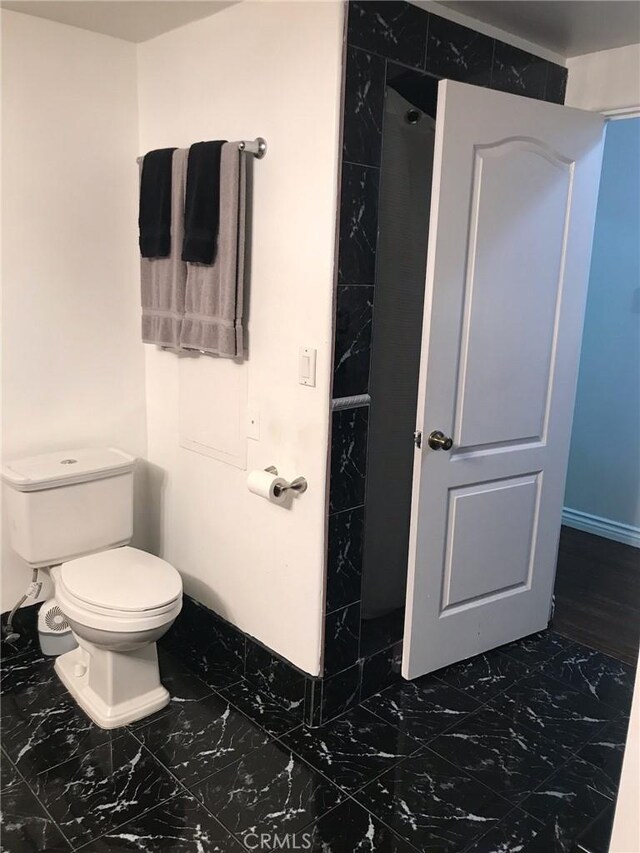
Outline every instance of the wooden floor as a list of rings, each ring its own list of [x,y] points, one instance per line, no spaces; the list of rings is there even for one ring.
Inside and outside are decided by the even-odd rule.
[[[635,666],[640,638],[640,549],[606,539],[571,528],[562,527],[555,588],[555,610],[552,627],[561,634]]]

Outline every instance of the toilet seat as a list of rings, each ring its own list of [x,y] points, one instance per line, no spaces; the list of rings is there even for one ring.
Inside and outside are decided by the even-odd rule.
[[[99,630],[131,632],[150,630],[173,620],[180,613],[182,598],[182,580],[176,569],[164,560],[134,548],[126,546],[75,559],[62,565],[57,574],[56,597],[61,608],[68,618]]]

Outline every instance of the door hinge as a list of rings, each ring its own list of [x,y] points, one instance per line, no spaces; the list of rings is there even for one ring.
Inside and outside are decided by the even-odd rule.
[[[414,443],[417,448],[420,449],[422,444],[422,431],[418,430],[417,429],[414,433]]]

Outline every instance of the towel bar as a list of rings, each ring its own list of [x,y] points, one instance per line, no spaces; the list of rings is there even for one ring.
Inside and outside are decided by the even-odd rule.
[[[257,159],[261,159],[266,155],[267,149],[267,143],[265,139],[261,137],[257,137],[256,139],[247,141],[245,140],[239,142],[238,145],[239,150],[252,155]],[[136,162],[140,163],[144,158],[141,156],[136,158]]]

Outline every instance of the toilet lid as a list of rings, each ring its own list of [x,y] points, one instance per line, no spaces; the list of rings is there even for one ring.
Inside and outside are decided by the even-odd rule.
[[[60,571],[60,579],[70,594],[80,600],[103,609],[135,612],[156,609],[175,601],[182,594],[182,582],[178,571],[171,565],[158,557],[131,547],[126,546],[79,558],[63,564]]]

